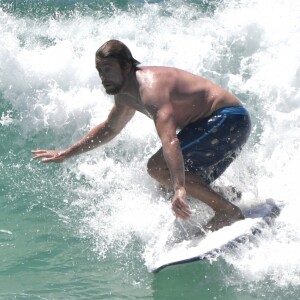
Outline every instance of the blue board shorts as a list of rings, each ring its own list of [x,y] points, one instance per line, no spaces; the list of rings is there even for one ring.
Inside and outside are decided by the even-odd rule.
[[[249,114],[245,108],[241,106],[232,106],[221,108],[208,117],[191,123],[182,129],[178,134],[182,151],[186,171],[195,173],[201,177],[208,184],[217,179],[228,167],[240,152],[242,147],[246,142],[250,134],[251,128],[251,122]]]

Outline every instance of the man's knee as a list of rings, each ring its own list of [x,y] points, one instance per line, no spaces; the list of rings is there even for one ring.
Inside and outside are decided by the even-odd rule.
[[[150,176],[153,177],[154,170],[155,166],[153,157],[152,157],[148,160],[147,167],[147,171]]]
[[[158,166],[156,160],[155,161],[154,157],[152,157],[148,160],[147,167],[147,171],[150,176],[155,178],[157,173],[158,173],[159,169],[158,171]]]
[[[168,172],[168,169],[164,159],[162,159],[156,155],[153,155],[149,160],[147,164],[147,169],[148,173],[151,177],[156,178],[163,176],[164,174]]]

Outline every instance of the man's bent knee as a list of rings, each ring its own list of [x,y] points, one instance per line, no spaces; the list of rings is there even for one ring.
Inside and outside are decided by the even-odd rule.
[[[153,158],[151,157],[148,161],[147,166],[147,170],[148,174],[152,177],[156,177],[154,175],[156,172],[155,162]]]
[[[168,176],[169,172],[169,171],[166,164],[164,160],[162,161],[161,159],[157,159],[157,157],[153,156],[152,156],[149,160],[147,164],[147,170],[149,175],[154,178],[158,180],[162,177]]]

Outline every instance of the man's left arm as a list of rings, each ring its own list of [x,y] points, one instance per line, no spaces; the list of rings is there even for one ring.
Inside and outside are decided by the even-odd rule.
[[[155,124],[157,131],[162,143],[163,154],[169,170],[173,189],[174,189],[174,196],[172,202],[172,208],[177,216],[183,219],[187,219],[191,216],[191,212],[185,200],[186,196],[185,183],[185,176],[184,163],[181,149],[179,140],[176,133],[176,124],[173,113],[173,109],[171,104],[164,104],[157,112],[155,118]]]

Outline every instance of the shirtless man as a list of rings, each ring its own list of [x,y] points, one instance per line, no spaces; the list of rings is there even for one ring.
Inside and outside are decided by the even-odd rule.
[[[101,46],[96,53],[96,68],[107,94],[114,95],[115,102],[106,120],[94,128],[78,142],[64,150],[36,150],[32,151],[35,155],[34,159],[40,159],[44,162],[61,162],[68,158],[93,149],[110,141],[120,132],[134,115],[138,111],[153,119],[163,147],[149,159],[147,167],[150,175],[166,187],[174,189],[174,195],[172,201],[172,209],[177,217],[186,220],[191,216],[191,210],[186,201],[186,194],[198,199],[208,205],[214,210],[215,214],[207,226],[211,230],[216,230],[244,218],[239,208],[231,203],[211,188],[210,183],[220,176],[234,159],[249,136],[251,125],[249,114],[238,99],[227,91],[208,80],[204,78],[176,68],[167,67],[149,66],[140,67],[138,61],[133,58],[129,49],[121,41],[111,40]]]

